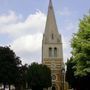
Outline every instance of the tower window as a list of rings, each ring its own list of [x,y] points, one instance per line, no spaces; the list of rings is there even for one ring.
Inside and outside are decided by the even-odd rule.
[[[54,35],[52,33],[52,39],[54,39]]]
[[[54,57],[57,57],[57,48],[55,46],[54,51]]]
[[[52,48],[49,48],[49,57],[52,57]]]
[[[50,46],[49,51],[49,57],[57,57],[57,48],[55,47],[56,48],[51,48]]]

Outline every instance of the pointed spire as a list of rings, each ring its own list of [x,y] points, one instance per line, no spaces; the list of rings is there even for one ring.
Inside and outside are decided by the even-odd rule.
[[[52,0],[49,0],[48,13],[49,14],[49,9],[53,9]],[[53,11],[54,11],[54,10]],[[53,12],[54,13],[54,12]]]
[[[47,17],[45,29],[45,33],[43,33],[47,36],[50,36],[51,33],[58,33],[56,22],[55,15],[54,16],[54,11],[52,3],[52,0],[49,0],[48,12]]]
[[[52,8],[52,0],[50,0],[49,3],[49,8]]]

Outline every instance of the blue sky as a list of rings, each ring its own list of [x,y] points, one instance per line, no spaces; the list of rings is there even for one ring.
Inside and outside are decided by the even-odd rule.
[[[11,47],[15,52],[17,56],[21,56],[19,57],[21,58],[23,63],[28,63],[28,64],[32,62],[41,62],[41,47],[42,35],[44,31],[47,13],[48,8],[49,0],[0,0],[0,45],[7,46],[11,45]],[[70,41],[72,37],[73,33],[77,32],[78,28],[79,19],[83,17],[83,15],[87,14],[90,8],[90,0],[52,0],[55,14],[56,19],[58,28],[59,31],[62,36],[63,46],[63,54],[65,63],[67,59],[68,58],[71,56],[70,53],[71,49],[70,45]]]

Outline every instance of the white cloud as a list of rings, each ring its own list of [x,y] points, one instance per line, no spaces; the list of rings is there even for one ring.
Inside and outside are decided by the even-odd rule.
[[[11,11],[5,14],[0,15],[0,35],[6,35],[6,34],[11,38],[12,38],[11,44],[10,42],[11,47],[15,52],[17,56],[20,56],[23,61],[23,63],[27,63],[29,64],[33,61],[39,62],[40,64],[41,59],[40,61],[41,54],[40,56],[41,51],[42,39],[42,33],[43,33],[46,20],[46,15],[40,11],[39,10],[37,11],[33,14],[31,14],[24,20],[22,17],[21,19],[22,15],[17,15],[15,12]],[[9,39],[6,41],[9,41],[10,43]]]
[[[27,33],[30,33],[43,32],[46,18],[46,15],[40,11],[36,11],[36,13],[34,14],[30,14],[25,20],[24,22],[23,20],[23,22],[17,19],[17,18],[21,18],[15,15],[17,14],[13,13],[15,12],[9,13],[9,15],[0,16],[1,17],[0,20],[1,22],[0,27],[1,25],[0,29],[0,33],[3,34],[7,33],[11,36],[15,37],[19,36],[19,37]],[[17,21],[17,23],[14,22]],[[8,24],[5,24],[6,22]],[[4,21],[5,23],[3,23]],[[8,17],[10,18],[7,18]]]
[[[40,50],[41,46],[42,42],[41,44],[42,40],[42,34],[41,33],[37,33],[33,35],[29,35],[23,36],[22,37],[15,39],[17,40],[13,40],[15,41],[11,43],[12,48],[15,49],[16,52],[18,53],[22,53],[27,52],[32,53]]]
[[[16,16],[16,13],[12,11],[9,11],[8,13],[0,15],[0,25],[12,24],[10,23],[13,23],[11,22],[16,23],[20,17],[20,15],[18,16]]]
[[[41,44],[42,40],[42,33],[37,33],[33,35],[28,35],[20,37],[21,38],[18,38],[11,43],[11,47],[16,53],[18,55],[21,57],[23,63],[28,63],[29,64],[33,62],[37,62],[40,63],[41,61],[40,56],[41,58],[40,51],[41,53],[41,48],[42,42]]]

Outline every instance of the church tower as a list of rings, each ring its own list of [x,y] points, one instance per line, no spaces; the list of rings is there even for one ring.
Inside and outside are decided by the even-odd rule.
[[[42,63],[46,65],[51,69],[52,79],[52,90],[61,90],[62,82],[62,74],[61,74],[63,62],[63,58],[62,45],[62,41],[61,36],[58,31],[55,18],[54,11],[52,3],[52,1],[50,0],[49,3],[47,18],[45,29],[45,31],[43,35],[42,46]]]

